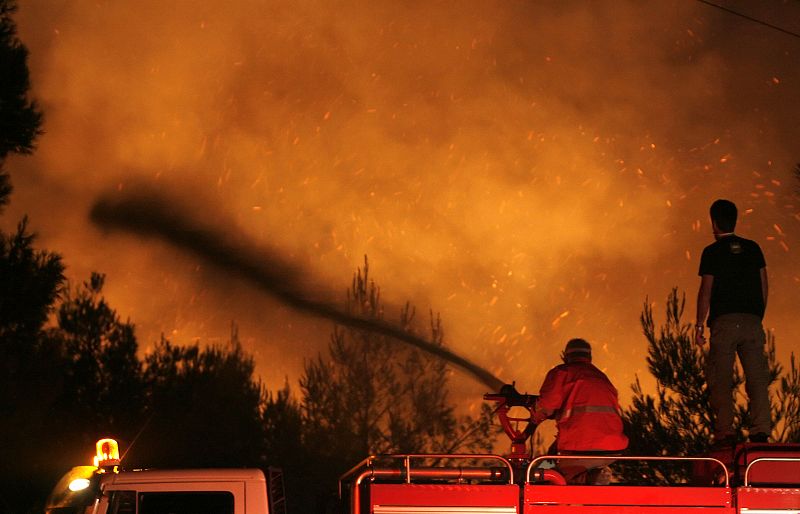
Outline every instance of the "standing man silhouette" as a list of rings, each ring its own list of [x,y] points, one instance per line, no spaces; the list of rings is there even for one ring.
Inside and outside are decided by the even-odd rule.
[[[764,347],[766,339],[762,324],[768,296],[768,285],[765,259],[758,244],[734,234],[737,218],[737,208],[733,202],[721,199],[711,205],[710,214],[715,242],[705,248],[700,261],[699,274],[701,278],[697,301],[695,341],[700,346],[705,344],[704,327],[706,320],[710,331],[710,345],[706,371],[711,403],[715,416],[714,431],[715,447],[728,446],[736,443],[733,428],[734,402],[732,392],[733,367],[737,353],[746,377],[745,388],[748,396],[752,423],[749,432],[750,442],[766,442],[771,431],[770,408],[768,391],[769,369]]]

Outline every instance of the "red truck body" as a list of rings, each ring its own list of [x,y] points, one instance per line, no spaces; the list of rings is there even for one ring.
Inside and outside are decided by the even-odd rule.
[[[534,459],[522,468],[501,456],[439,455],[396,455],[371,457],[342,477],[341,486],[349,485],[350,509],[351,514],[463,514],[492,513],[525,514],[612,514],[636,513],[645,514],[709,513],[726,514],[800,514],[800,444],[743,444],[708,456],[698,457],[617,457],[613,466],[635,464],[639,466],[688,465],[694,472],[685,482],[671,484],[626,483],[616,476],[609,485],[567,485],[553,468],[541,467],[559,457],[545,456]],[[592,456],[569,456],[570,459],[600,459]],[[437,466],[426,465],[432,461],[439,461]]]
[[[741,444],[698,457],[580,455],[528,457],[524,443],[535,427],[528,425],[520,431],[514,425],[527,419],[507,416],[510,406],[532,407],[534,396],[517,394],[513,389],[486,397],[499,402],[500,419],[513,444],[507,457],[488,454],[413,454],[370,456],[343,475],[338,483],[343,512],[354,514],[698,514],[800,514],[800,444]],[[116,441],[105,439],[98,442],[94,466],[74,467],[56,486],[46,508],[46,514],[286,514],[280,470],[230,469],[122,471]],[[558,471],[560,465],[569,466],[572,459],[601,472],[593,485],[569,484]]]

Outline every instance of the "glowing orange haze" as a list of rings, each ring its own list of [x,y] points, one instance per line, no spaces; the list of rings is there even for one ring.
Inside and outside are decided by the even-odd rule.
[[[29,48],[34,93],[47,117],[36,155],[7,163],[17,189],[2,222],[7,229],[26,212],[42,246],[63,254],[73,286],[87,279],[91,270],[107,273],[105,296],[121,315],[134,321],[145,349],[163,333],[174,342],[225,342],[233,320],[247,348],[255,352],[261,376],[270,388],[295,383],[304,362],[326,348],[331,325],[295,313],[160,243],[102,233],[87,220],[93,198],[136,181],[182,195],[201,217],[214,218],[222,208],[258,243],[270,245],[320,278],[320,293],[334,292],[343,300],[352,275],[367,254],[391,321],[407,299],[416,305],[424,327],[429,309],[441,313],[448,346],[524,390],[534,393],[568,337],[582,336],[595,343],[597,364],[606,369],[626,400],[635,374],[648,375],[638,315],[647,296],[663,320],[663,303],[673,285],[688,294],[686,323],[693,321],[699,251],[711,241],[706,207],[717,197],[731,197],[743,212],[739,231],[763,246],[773,284],[766,325],[774,328],[781,358],[797,350],[799,211],[792,168],[800,159],[798,41],[694,2],[497,2],[215,1],[208,2],[27,0],[17,16],[21,37]],[[455,373],[454,392],[464,406],[479,404],[484,387]],[[799,19],[796,6],[784,6],[785,13],[764,10],[776,20]]]

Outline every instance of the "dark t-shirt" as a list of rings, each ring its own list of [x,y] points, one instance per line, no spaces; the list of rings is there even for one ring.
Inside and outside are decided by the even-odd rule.
[[[763,318],[765,308],[761,283],[760,269],[767,267],[764,257],[758,244],[753,241],[732,235],[721,238],[705,248],[700,261],[699,275],[714,275],[710,304],[709,323],[719,315],[733,313],[750,313]]]

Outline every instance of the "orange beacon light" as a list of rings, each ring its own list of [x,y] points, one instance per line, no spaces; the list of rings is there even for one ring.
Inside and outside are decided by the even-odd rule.
[[[102,468],[118,466],[120,463],[118,444],[116,440],[109,438],[105,438],[97,441],[96,446],[96,454],[94,457],[94,466]]]

